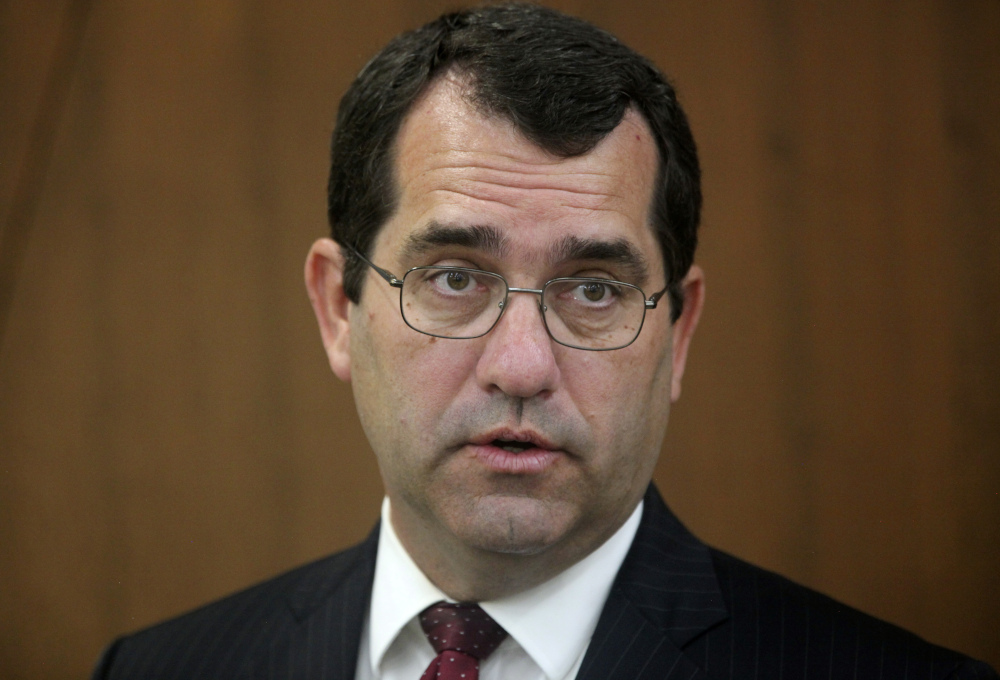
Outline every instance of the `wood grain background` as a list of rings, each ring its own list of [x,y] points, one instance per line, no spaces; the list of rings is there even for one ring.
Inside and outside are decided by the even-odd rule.
[[[410,0],[48,0],[0,3],[0,676],[10,679],[83,677],[110,637],[182,611],[361,538],[376,517],[381,491],[374,461],[358,426],[349,390],[329,373],[301,282],[302,262],[311,240],[323,234],[326,149],[338,98],[365,60],[396,32],[423,22],[451,3]],[[708,274],[708,305],[656,478],[676,511],[702,538],[931,638],[1000,665],[1000,5],[992,0],[888,2],[566,0],[552,4],[603,25],[655,60],[675,80],[701,146],[707,198],[700,261]]]

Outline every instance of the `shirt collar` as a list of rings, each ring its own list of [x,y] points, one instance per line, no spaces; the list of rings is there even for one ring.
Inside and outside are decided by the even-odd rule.
[[[401,630],[407,623],[430,605],[449,598],[432,583],[416,565],[403,547],[394,530],[390,516],[390,500],[385,496],[382,505],[380,530],[369,618],[369,650],[373,669],[378,669],[385,654]]]
[[[480,603],[483,609],[498,622],[535,662],[549,678],[562,678],[568,673],[589,642],[612,584],[638,529],[643,505],[641,501],[629,518],[606,542],[585,558],[551,579],[533,588],[510,597]],[[369,649],[372,668],[379,668],[383,658],[403,627],[427,607],[441,600],[452,601],[425,576],[403,547],[391,524],[388,496],[382,504],[382,519],[369,618]]]

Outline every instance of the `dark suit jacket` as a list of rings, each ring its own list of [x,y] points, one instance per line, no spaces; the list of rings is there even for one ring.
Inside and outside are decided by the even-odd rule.
[[[989,666],[926,642],[905,631],[843,605],[827,597],[702,544],[680,524],[651,485],[638,533],[612,588],[580,670],[577,680],[635,679],[869,679],[999,678]],[[373,578],[378,529],[364,543],[162,624],[113,642],[100,662],[93,678],[179,679],[352,679]]]

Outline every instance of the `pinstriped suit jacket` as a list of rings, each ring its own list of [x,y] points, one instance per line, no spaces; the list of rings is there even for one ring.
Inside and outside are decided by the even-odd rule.
[[[930,644],[909,633],[702,544],[679,523],[651,485],[646,497],[642,522],[603,611],[578,675],[578,680],[815,679],[888,679],[999,678],[988,665]],[[303,567],[188,614],[117,641],[109,647],[94,673],[94,679],[272,679],[349,680],[353,677],[373,576],[378,529],[362,545]]]

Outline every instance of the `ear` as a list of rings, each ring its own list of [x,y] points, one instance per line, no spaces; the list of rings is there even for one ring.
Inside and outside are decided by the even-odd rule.
[[[339,246],[329,238],[321,238],[313,244],[308,254],[305,265],[305,283],[312,306],[317,319],[323,344],[334,374],[343,381],[350,382],[350,330],[349,313],[350,301],[344,292],[343,279],[345,259]]]
[[[672,367],[671,390],[671,401],[675,402],[679,399],[681,392],[681,384],[686,363],[689,346],[700,317],[705,297],[705,285],[703,271],[696,265],[692,265],[682,284],[684,295],[682,313],[673,325]]]

